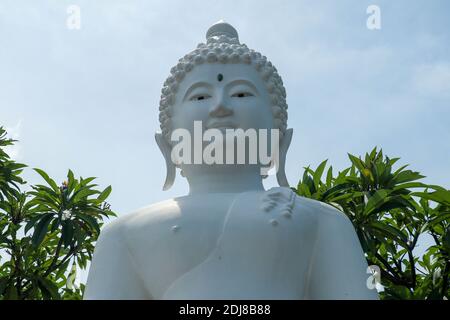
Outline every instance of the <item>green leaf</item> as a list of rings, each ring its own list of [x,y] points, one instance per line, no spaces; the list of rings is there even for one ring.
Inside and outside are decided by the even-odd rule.
[[[72,192],[76,183],[76,178],[75,180],[74,175],[72,171],[69,168],[67,176],[68,180],[68,184],[67,186],[69,195]]]
[[[55,232],[58,228],[60,224],[60,220],[61,220],[59,217],[58,219],[54,219],[52,223],[50,228],[50,232]]]
[[[362,172],[365,168],[364,164],[363,164],[362,160],[348,153],[348,156],[351,161],[356,167],[360,171]]]
[[[53,214],[54,213],[48,213],[44,215],[35,228],[34,233],[32,239],[32,243],[35,248],[38,247],[43,240],[48,230],[48,226],[52,218]]]
[[[55,274],[55,279],[58,279],[64,276],[64,274],[67,270],[68,266],[71,261],[71,259],[69,259],[61,265],[57,270]]]
[[[97,199],[99,203],[104,202],[109,196],[112,190],[112,188],[113,187],[109,186],[108,187],[104,189],[98,197]]]
[[[69,202],[72,204],[76,204],[78,201],[87,199],[88,197],[92,195],[99,194],[100,192],[96,190],[92,190],[86,187],[84,187],[75,192],[74,194],[71,198]]]
[[[44,194],[52,199],[53,199],[53,201],[57,202],[59,198],[59,193],[54,191],[53,189],[43,185],[39,185],[38,183],[38,185],[34,185],[31,187],[35,190],[40,194]]]
[[[442,245],[447,252],[448,255],[450,252],[450,226],[445,233],[442,239]]]
[[[322,200],[326,201],[337,193],[339,193],[346,192],[351,190],[352,184],[348,183],[340,183],[342,184],[338,184],[324,192],[322,195]]]
[[[318,166],[313,176],[313,177],[314,184],[317,190],[319,187],[319,183],[321,180],[322,175],[326,165],[327,161],[328,160],[325,160]]]
[[[82,186],[86,186],[91,182],[97,178],[95,177],[88,177],[90,178],[82,179],[81,178],[80,183]]]
[[[354,198],[364,196],[364,192],[355,192],[351,193],[348,193],[342,194],[336,197],[327,200],[330,202],[335,202],[351,198]]]
[[[407,189],[410,188],[426,188],[427,186],[426,184],[419,182],[409,182],[407,183],[399,184],[393,187],[393,190]]]
[[[410,195],[415,196],[416,196],[439,203],[445,204],[450,206],[450,191],[449,191],[438,190],[430,193],[424,192],[415,192]]]
[[[100,227],[96,219],[88,215],[80,213],[77,213],[77,217],[78,217],[82,220],[87,223],[90,228],[95,230],[99,235],[100,231]]]
[[[374,147],[370,153],[369,157],[371,158],[369,159],[374,159],[377,153],[377,147]]]
[[[39,215],[31,218],[26,225],[24,229],[24,234],[27,234],[30,229],[34,227],[34,225],[44,216]]]
[[[394,175],[394,177],[393,181],[397,184],[408,182],[424,178],[425,176],[420,175],[418,172],[414,172],[410,170],[406,170],[398,173]]]
[[[347,175],[352,168],[353,167],[349,167],[338,173],[338,175],[335,180],[335,183],[338,184],[342,183],[346,180],[347,176]]]
[[[401,159],[399,158],[392,158],[394,159],[389,159],[389,165],[392,166],[399,160]]]
[[[373,195],[368,198],[368,201],[363,213],[363,214],[367,215],[371,213],[374,210],[389,200],[388,196],[390,192],[390,191],[383,189],[381,189],[376,191]]]
[[[450,213],[446,214],[441,214],[435,217],[430,221],[428,223],[428,227],[432,227],[437,224],[443,222],[441,221],[446,221],[450,223]]]
[[[327,172],[326,183],[328,188],[331,187],[332,183],[333,175],[332,170],[333,170],[332,168],[334,167],[330,166]]]
[[[385,287],[385,293],[383,294],[387,295],[388,299],[408,300],[412,298],[410,292],[407,287],[403,286],[395,285],[391,285],[387,287]]]
[[[38,276],[37,279],[38,284],[44,297],[44,299],[61,299],[61,297],[58,292],[58,289],[57,285],[50,280],[46,278]]]
[[[409,166],[409,164],[405,164],[407,165],[404,165],[399,168],[395,171],[393,175],[395,176],[399,173],[403,171],[405,168]]]
[[[400,245],[405,248],[408,248],[407,240],[407,236],[402,232],[398,229],[387,224],[380,222],[372,221],[367,227],[373,231],[376,231],[380,233],[387,238],[395,241]]]
[[[299,195],[309,198],[311,198],[311,193],[307,185],[303,184],[299,184],[298,189]]]
[[[64,221],[63,225],[62,234],[63,242],[65,247],[67,247],[71,244],[73,237],[74,232],[73,223],[72,221],[68,220],[69,221]]]
[[[57,185],[54,180],[53,180],[49,177],[47,173],[40,169],[36,168],[33,169],[48,183],[55,192],[59,192],[59,189]]]

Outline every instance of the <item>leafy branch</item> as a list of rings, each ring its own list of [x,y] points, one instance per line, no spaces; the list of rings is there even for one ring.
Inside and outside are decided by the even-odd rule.
[[[5,250],[0,259],[0,298],[7,299],[81,299],[84,288],[83,284],[78,287],[72,285],[77,270],[86,268],[87,263],[92,257],[95,242],[99,235],[101,227],[105,219],[115,216],[106,200],[112,191],[111,186],[99,191],[93,177],[76,179],[72,171],[68,169],[67,180],[58,185],[45,171],[37,168],[33,170],[43,179],[44,183],[31,186],[31,191],[21,193],[20,186],[26,183],[19,177],[25,165],[15,163],[2,148],[11,144],[15,141],[7,139],[5,129],[0,128],[0,248]]]
[[[304,168],[304,173],[295,190],[299,195],[328,203],[345,213],[353,223],[369,264],[377,264],[381,269],[381,280],[385,290],[379,294],[384,299],[443,299],[449,297],[450,249],[450,191],[438,185],[428,185],[418,181],[425,177],[419,173],[408,169],[408,165],[404,165],[394,170],[394,166],[400,158],[390,158],[384,155],[382,151],[375,148],[363,157],[358,157],[348,154],[351,166],[334,175],[331,165],[326,171],[327,161],[324,161],[314,170],[309,167]],[[414,252],[420,235],[428,234],[434,239],[435,245],[428,248],[422,257],[415,256]]]

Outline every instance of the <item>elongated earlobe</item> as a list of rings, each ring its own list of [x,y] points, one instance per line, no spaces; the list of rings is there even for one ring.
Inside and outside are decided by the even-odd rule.
[[[289,127],[285,132],[282,139],[281,138],[279,149],[279,161],[276,175],[278,184],[282,187],[289,187],[289,184],[286,176],[285,169],[285,164],[287,152],[289,148],[292,138],[293,133],[293,129]]]
[[[163,188],[164,191],[170,189],[174,182],[176,174],[176,168],[174,163],[172,162],[171,157],[171,151],[172,149],[170,145],[164,138],[162,134],[162,133],[157,132],[156,134],[155,132],[155,139],[164,157],[166,164],[166,177]]]

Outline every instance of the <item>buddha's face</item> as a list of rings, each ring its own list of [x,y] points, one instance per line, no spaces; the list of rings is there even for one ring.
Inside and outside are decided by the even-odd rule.
[[[255,178],[255,174],[266,177],[268,168],[275,164],[278,183],[283,186],[289,186],[284,173],[285,158],[292,136],[292,129],[286,128],[287,110],[285,90],[277,71],[265,56],[239,44],[237,31],[231,26],[221,22],[208,29],[206,44],[200,44],[195,50],[179,60],[178,64],[171,69],[171,74],[164,84],[160,104],[160,123],[161,131],[154,135],[166,161],[167,173],[164,189],[170,188],[176,176],[176,167],[181,168],[181,173],[189,181],[197,181],[216,173],[234,174],[237,180],[239,175]]]
[[[213,128],[226,129],[233,129],[240,128],[246,130],[250,128],[259,129],[270,129],[274,128],[270,99],[264,82],[258,72],[251,65],[239,64],[210,64],[206,63],[193,68],[180,83],[176,94],[171,122],[172,130],[183,127],[193,134],[194,121],[201,121],[203,131]]]

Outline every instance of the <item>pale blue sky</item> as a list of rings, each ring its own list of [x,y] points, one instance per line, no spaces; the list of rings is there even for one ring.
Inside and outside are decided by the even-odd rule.
[[[162,192],[165,171],[163,159],[154,140],[154,133],[158,128],[158,107],[161,85],[178,59],[204,40],[207,27],[222,18],[236,27],[243,43],[267,56],[277,68],[285,83],[289,108],[289,126],[294,128],[294,136],[287,162],[287,177],[295,185],[306,164],[316,166],[324,159],[341,169],[348,164],[346,153],[361,154],[379,145],[388,155],[401,157],[402,161],[427,176],[424,181],[449,187],[450,177],[450,3],[446,1],[237,1],[80,1],[34,1],[2,0],[0,4],[0,125],[5,125],[20,142],[12,152],[17,159],[35,167],[43,168],[53,177],[62,182],[69,167],[78,175],[99,177],[100,184],[114,186],[110,201],[113,209],[122,214],[158,201],[187,193],[187,184],[180,176],[170,191]],[[71,4],[79,5],[81,10],[81,31],[66,29],[67,7]],[[368,30],[366,8],[373,3],[381,8],[381,30]],[[29,170],[24,173],[30,182],[38,182],[37,175]],[[271,177],[265,186],[276,185]]]

